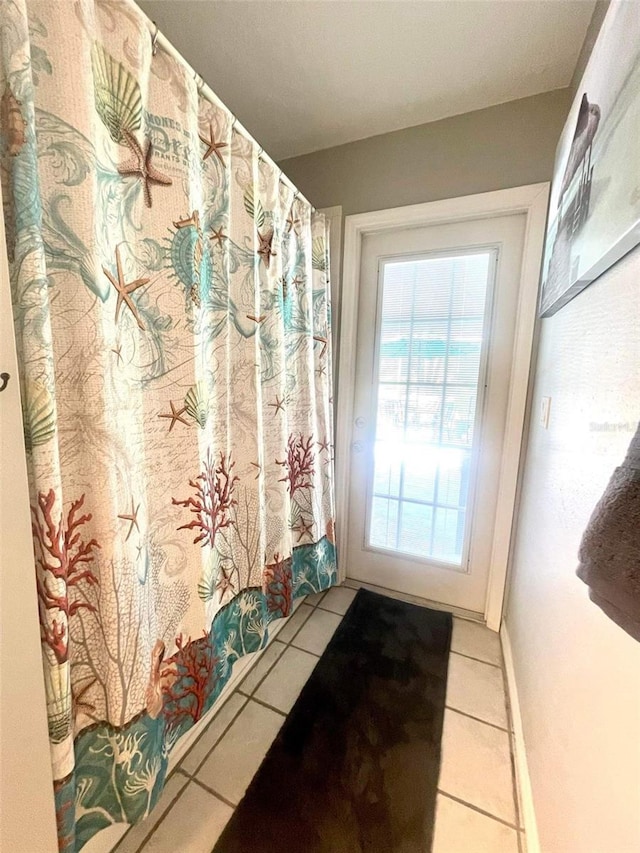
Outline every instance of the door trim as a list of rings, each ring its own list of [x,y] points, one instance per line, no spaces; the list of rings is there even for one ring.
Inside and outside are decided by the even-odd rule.
[[[500,628],[509,560],[529,378],[536,321],[536,312],[550,183],[539,183],[504,190],[347,216],[345,220],[344,253],[341,294],[338,393],[335,466],[336,472],[337,543],[339,554],[346,555],[348,538],[350,449],[352,430],[360,267],[363,238],[368,235],[410,227],[448,224],[512,214],[524,214],[526,218],[507,413],[499,478],[497,504],[484,618],[488,627],[496,631]],[[340,559],[339,574],[343,582],[348,571]]]

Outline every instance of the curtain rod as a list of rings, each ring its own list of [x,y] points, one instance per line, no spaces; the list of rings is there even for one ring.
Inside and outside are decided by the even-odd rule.
[[[279,173],[279,179],[294,192],[296,198],[300,199],[310,207],[312,212],[316,212],[316,208],[285,174],[275,161],[266,153],[260,144],[255,138],[244,126],[204,80],[188,62],[185,58],[161,31],[156,23],[150,19],[134,0],[125,0],[128,4],[134,6],[136,10],[145,20],[149,29],[153,56],[159,47],[180,64],[193,75],[199,93],[207,100],[230,114],[233,120],[232,126],[259,149],[258,157],[263,159]]]

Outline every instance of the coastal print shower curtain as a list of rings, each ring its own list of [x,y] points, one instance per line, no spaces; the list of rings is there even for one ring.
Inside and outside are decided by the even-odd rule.
[[[60,850],[77,851],[98,831],[118,822],[133,823],[145,817],[160,796],[174,744],[214,705],[238,658],[266,645],[270,621],[290,614],[293,598],[325,589],[335,581],[328,255],[325,221],[286,185],[258,148],[235,128],[232,114],[202,98],[192,72],[160,49],[154,55],[148,23],[133,4],[126,2],[4,0],[0,25],[1,157],[3,199],[29,467],[34,555]]]

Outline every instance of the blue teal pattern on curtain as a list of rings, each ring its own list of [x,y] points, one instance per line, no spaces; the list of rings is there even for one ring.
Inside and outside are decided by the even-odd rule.
[[[270,621],[290,614],[294,598],[325,589],[336,581],[327,225],[280,177],[253,142],[239,132],[230,113],[201,97],[190,69],[160,50],[153,56],[147,21],[132,3],[125,2],[5,0],[0,33],[1,115],[0,161],[31,494],[34,554],[60,851],[78,851],[97,832],[115,823],[135,823],[150,812],[162,791],[172,749],[215,703],[239,658],[266,645]]]

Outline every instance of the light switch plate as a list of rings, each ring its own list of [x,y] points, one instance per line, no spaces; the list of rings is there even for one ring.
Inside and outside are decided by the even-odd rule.
[[[542,397],[541,404],[540,422],[544,429],[548,429],[549,425],[550,415],[551,401],[551,397],[546,396]]]

